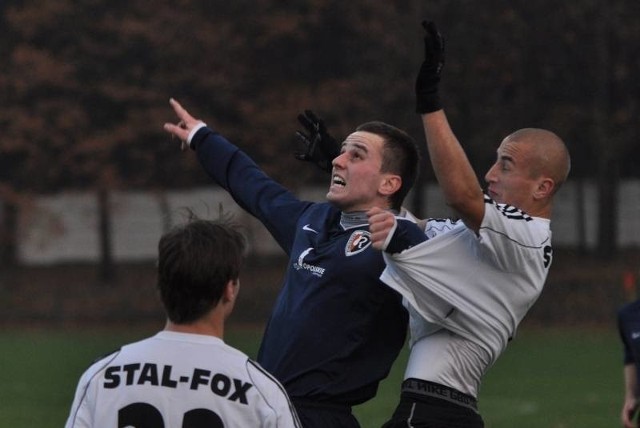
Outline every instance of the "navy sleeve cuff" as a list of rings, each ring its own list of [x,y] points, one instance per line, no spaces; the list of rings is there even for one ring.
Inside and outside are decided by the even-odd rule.
[[[396,254],[406,250],[427,240],[427,238],[423,230],[418,227],[418,225],[409,220],[397,219],[397,227],[390,241],[385,250],[387,253]]]
[[[189,137],[188,143],[191,148],[195,151],[197,151],[197,147],[203,142],[207,134],[214,132],[209,128],[205,125],[197,128]]]

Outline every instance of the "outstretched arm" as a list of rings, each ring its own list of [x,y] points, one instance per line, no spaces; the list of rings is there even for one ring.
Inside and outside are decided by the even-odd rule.
[[[444,42],[434,23],[422,22],[425,30],[424,44],[425,50],[425,59],[421,66],[416,82],[416,111],[421,114],[429,155],[436,177],[443,192],[446,203],[454,209],[469,228],[477,233],[484,215],[484,198],[480,184],[472,167],[462,147],[452,131],[445,114],[441,107],[438,91],[441,72],[444,65]]]
[[[429,155],[436,176],[445,198],[445,202],[456,211],[467,226],[477,233],[482,222],[484,214],[484,197],[481,187],[462,147],[453,133],[443,110],[423,115],[422,120],[426,138]]]
[[[184,151],[190,145],[190,140],[198,129],[207,125],[204,122],[191,116],[189,112],[180,105],[175,99],[171,98],[170,100],[170,104],[176,114],[179,121],[175,124],[169,122],[164,124],[164,129],[174,137],[178,138],[182,143],[180,148]]]

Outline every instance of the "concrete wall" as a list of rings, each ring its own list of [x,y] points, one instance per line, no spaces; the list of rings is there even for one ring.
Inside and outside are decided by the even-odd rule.
[[[283,254],[281,250],[259,222],[241,210],[225,192],[216,186],[182,191],[170,191],[161,193],[137,192],[115,192],[111,194],[112,226],[112,238],[115,260],[120,261],[138,261],[155,259],[158,240],[163,231],[172,224],[181,222],[181,209],[188,206],[201,217],[216,218],[221,207],[225,212],[233,215],[236,221],[243,225],[251,246],[252,253],[259,255]],[[96,194],[64,192],[53,196],[37,197],[20,211],[18,253],[21,261],[28,265],[40,265],[73,262],[90,262],[98,260],[99,254],[97,199]],[[568,182],[558,195],[554,211],[552,224],[554,245],[568,247],[584,244],[589,248],[595,247],[597,235],[597,196],[595,183],[586,183],[581,192],[577,183]],[[624,181],[620,188],[618,241],[621,248],[630,247],[640,247],[640,180]],[[445,217],[451,214],[443,202],[438,187],[434,184],[425,189],[423,212],[428,213],[430,217]],[[323,201],[327,188],[307,188],[299,192],[300,197],[309,200]]]

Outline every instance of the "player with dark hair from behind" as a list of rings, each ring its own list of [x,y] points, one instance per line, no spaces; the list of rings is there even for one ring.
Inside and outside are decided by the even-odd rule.
[[[165,124],[165,130],[191,147],[209,175],[233,196],[239,205],[262,222],[289,257],[284,282],[267,325],[257,360],[282,382],[294,403],[305,428],[354,428],[360,426],[350,408],[371,399],[376,393],[380,380],[386,377],[405,341],[408,316],[397,293],[384,285],[379,278],[384,266],[382,255],[371,247],[366,211],[375,207],[398,214],[403,198],[415,181],[418,165],[418,150],[412,139],[405,132],[381,122],[370,122],[361,126],[348,136],[339,150],[315,115],[301,115],[301,122],[309,134],[303,138],[309,146],[298,158],[315,163],[326,171],[331,167],[332,173],[326,204],[303,201],[267,176],[248,156],[218,133],[193,117],[174,100],[170,100],[179,122]]]
[[[416,81],[416,109],[421,116],[432,166],[447,203],[461,218],[457,221],[428,219],[422,229],[412,222],[400,220],[378,209],[370,210],[370,227],[374,247],[384,250],[387,267],[382,276],[382,280],[405,297],[411,318],[411,350],[402,387],[400,401],[392,417],[383,427],[478,428],[485,426],[476,404],[482,378],[513,338],[517,327],[542,290],[552,259],[550,220],[554,194],[566,180],[570,167],[569,154],[562,140],[548,130],[527,128],[519,130],[506,137],[497,149],[497,160],[485,175],[488,187],[485,195],[463,149],[450,128],[440,102],[438,87],[444,60],[444,41],[433,23],[425,23],[425,56]]]
[[[201,220],[190,214],[190,221],[164,234],[159,243],[157,287],[167,315],[166,327],[154,336],[128,345],[94,363],[81,377],[65,428],[114,427],[213,427],[236,426],[249,427],[296,428],[301,426],[294,409],[282,385],[259,365],[241,352],[225,344],[223,340],[225,321],[234,308],[240,285],[239,277],[246,246],[244,238],[233,224],[222,220],[217,221]]]

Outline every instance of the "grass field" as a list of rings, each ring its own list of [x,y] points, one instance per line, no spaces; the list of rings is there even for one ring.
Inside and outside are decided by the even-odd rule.
[[[524,328],[510,347],[488,374],[480,394],[480,409],[488,428],[598,428],[619,426],[618,415],[622,397],[621,348],[615,330],[588,330],[528,329]],[[153,329],[146,330],[44,331],[0,331],[0,428],[62,427],[66,419],[78,378],[92,360],[126,342],[139,339],[153,333]],[[355,409],[363,428],[379,427],[392,412],[398,399],[398,389],[407,355],[405,351],[398,360],[390,376],[381,386],[377,398]],[[227,332],[227,342],[253,356],[256,352],[261,330],[231,326]]]

